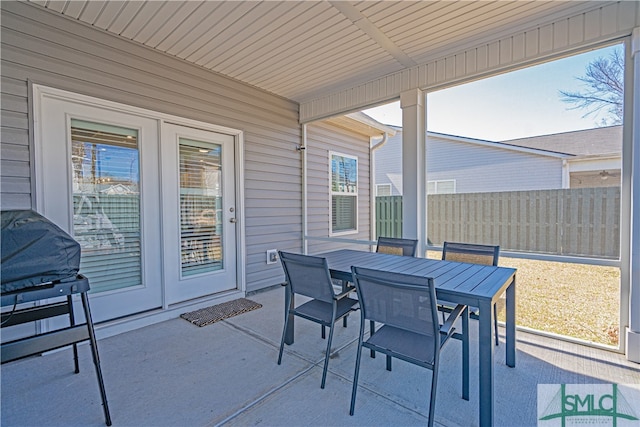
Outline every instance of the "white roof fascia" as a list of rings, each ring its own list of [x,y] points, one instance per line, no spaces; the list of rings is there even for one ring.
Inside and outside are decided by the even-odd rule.
[[[457,136],[450,135],[431,132],[427,132],[427,138],[436,138],[452,140],[458,142],[501,149],[549,157],[564,159],[571,159],[575,158],[575,155],[564,153],[537,149],[502,143]]]
[[[353,113],[347,114],[345,116],[351,119],[373,128],[380,131],[380,133],[386,133],[390,136],[394,136],[396,134],[396,130],[389,126],[382,124],[366,114],[361,112],[357,112]]]

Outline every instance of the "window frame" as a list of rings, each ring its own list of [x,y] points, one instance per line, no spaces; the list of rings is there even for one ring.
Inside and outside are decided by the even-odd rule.
[[[389,183],[385,183],[387,184],[376,184],[376,197],[381,196],[381,197],[385,197],[392,196],[392,185]],[[389,189],[388,190],[388,195],[381,195],[379,190],[380,190],[381,187]]]
[[[431,194],[435,195],[440,194],[456,194],[457,192],[457,184],[456,179],[444,179],[442,180],[428,180],[427,183],[427,194]],[[449,192],[445,193],[438,192],[438,184],[440,184],[441,183],[453,183],[453,192]],[[429,184],[433,184],[434,186],[434,192],[428,192]]]
[[[328,156],[329,191],[329,236],[340,236],[353,234],[357,234],[359,231],[359,221],[358,217],[359,209],[359,191],[358,187],[359,177],[358,157],[357,156],[335,151],[329,151]],[[355,192],[338,191],[334,191],[332,187],[333,177],[332,165],[334,156],[355,160],[356,164],[356,177]],[[333,202],[334,196],[340,196],[355,197],[355,207],[354,218],[355,228],[344,230],[334,231],[333,228]]]

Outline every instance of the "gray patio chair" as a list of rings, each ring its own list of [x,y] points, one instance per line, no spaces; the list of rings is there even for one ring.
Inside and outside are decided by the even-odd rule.
[[[444,324],[440,326],[438,320],[435,290],[433,279],[364,268],[352,267],[353,279],[360,303],[361,323],[359,335],[350,410],[350,415],[354,414],[355,405],[362,350],[365,347],[388,355],[387,364],[392,357],[432,370],[432,377],[429,412],[429,426],[433,425],[440,350],[450,337],[454,336],[454,323],[461,315],[463,319],[463,335],[459,338],[468,344],[468,307],[459,305],[452,311]],[[383,325],[365,341],[364,336],[365,320],[378,322]],[[468,378],[468,359],[463,358],[463,380]],[[469,384],[463,384],[463,398],[469,399],[465,390]]]
[[[418,241],[413,239],[379,237],[377,243],[376,252],[390,254],[408,256],[416,256],[416,253]]]
[[[278,359],[278,365],[281,364],[287,328],[290,314],[321,324],[330,328],[325,357],[322,379],[321,388],[325,386],[326,377],[335,323],[346,316],[351,312],[358,309],[358,301],[348,297],[351,290],[337,294],[334,291],[331,278],[326,259],[322,258],[279,251],[279,255],[285,273],[286,281],[285,304],[285,319]],[[296,307],[291,306],[292,297],[297,294],[312,298],[311,300]]]
[[[500,246],[447,242],[445,241],[443,245],[442,260],[453,261],[477,264],[497,266],[498,264]],[[494,314],[494,326],[495,344],[499,345],[498,333],[497,304],[494,304],[493,308]],[[444,312],[450,311],[453,304],[443,301],[439,301],[439,309]],[[477,320],[479,311],[478,308],[470,307],[470,317]]]

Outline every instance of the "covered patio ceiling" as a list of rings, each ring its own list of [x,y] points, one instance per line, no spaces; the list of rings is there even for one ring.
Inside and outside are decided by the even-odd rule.
[[[50,10],[141,44],[288,99],[301,103],[415,67],[481,43],[550,23],[560,19],[601,7],[609,2],[545,1],[222,1],[92,1],[27,0]]]

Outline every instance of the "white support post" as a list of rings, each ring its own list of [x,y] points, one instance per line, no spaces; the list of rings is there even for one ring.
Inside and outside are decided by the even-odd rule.
[[[626,124],[632,126],[632,155],[631,178],[631,200],[630,269],[629,325],[626,331],[626,347],[625,352],[628,360],[640,363],[640,89],[640,27],[634,29],[631,42],[633,75],[632,84],[632,106],[631,123]]]
[[[403,237],[418,240],[418,256],[424,257],[426,246],[426,185],[425,181],[426,173],[425,142],[426,131],[425,126],[425,95],[420,89],[414,89],[401,93],[400,104],[402,111],[403,138],[402,145],[403,197]]]

